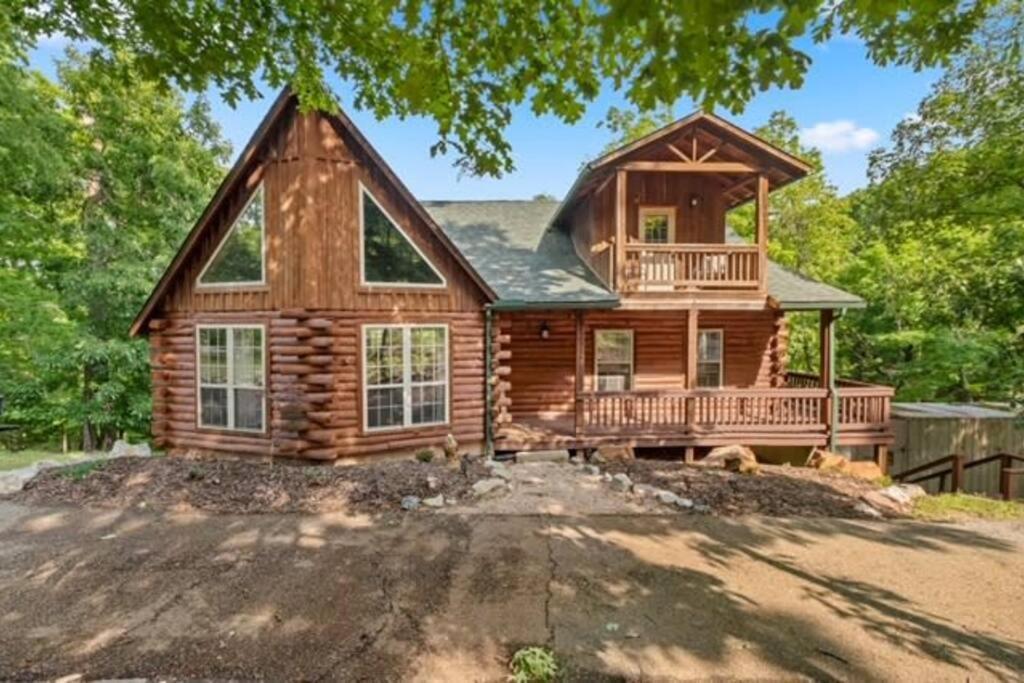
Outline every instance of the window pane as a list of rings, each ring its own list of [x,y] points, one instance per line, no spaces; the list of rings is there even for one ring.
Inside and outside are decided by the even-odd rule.
[[[418,424],[444,422],[445,418],[445,399],[447,386],[443,385],[433,385],[429,386],[415,386],[411,388],[412,416],[411,420],[413,424]]]
[[[720,363],[712,363],[702,362],[698,364],[697,385],[700,387],[718,387],[721,385],[720,378]]]
[[[240,385],[263,386],[264,377],[262,328],[237,328],[232,330],[233,336],[233,355],[234,373],[233,384]]]
[[[263,187],[261,184],[247,205],[235,221],[215,257],[201,278],[202,283],[207,284],[261,282],[263,278],[263,247],[264,203]]]
[[[722,334],[718,331],[700,331],[698,341],[698,361],[716,362],[720,361],[722,356]]]
[[[602,331],[597,333],[596,340],[596,350],[598,363],[615,362],[632,363],[632,334],[628,331]]]
[[[422,382],[441,381],[446,379],[446,353],[445,336],[446,332],[444,328],[413,328],[410,332],[411,381],[416,382]]]
[[[642,222],[641,233],[642,241],[649,243],[669,243],[669,218],[668,214],[644,214]]]
[[[235,404],[235,428],[240,429],[263,430],[263,415],[264,391],[257,389],[234,389]]]
[[[200,380],[202,384],[224,384],[228,383],[227,368],[227,330],[223,328],[203,328],[199,330],[200,354]]]
[[[363,215],[363,252],[365,278],[367,282],[426,284],[442,284],[441,280],[424,258],[420,255],[401,231],[387,216],[369,195],[363,191],[362,195]]]
[[[367,328],[366,335],[366,379],[368,386],[401,384],[403,380],[403,341],[401,328]]]
[[[228,419],[227,400],[228,396],[226,388],[216,388],[202,387],[201,392],[201,417],[200,421],[201,425],[228,427]]]
[[[369,428],[399,426],[403,424],[404,411],[403,404],[403,388],[388,388],[382,389],[370,388],[367,393],[367,423]]]

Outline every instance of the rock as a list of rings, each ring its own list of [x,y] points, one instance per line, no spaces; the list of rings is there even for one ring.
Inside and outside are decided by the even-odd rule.
[[[682,509],[693,509],[695,505],[694,501],[691,499],[683,497],[677,497],[674,502],[676,506]]]
[[[866,503],[862,501],[858,501],[854,507],[855,511],[865,516],[873,518],[881,518],[883,517],[882,513],[877,510]]]
[[[635,454],[633,448],[628,446],[601,446],[596,451],[595,456],[598,462],[626,462],[635,460]]]
[[[881,513],[891,516],[901,516],[905,515],[910,503],[899,503],[881,490],[875,491],[871,491],[861,496],[861,500],[865,503]]]
[[[482,479],[474,483],[472,487],[473,493],[478,497],[485,497],[494,494],[503,492],[507,490],[507,484],[502,478],[489,478],[487,479]]]
[[[21,490],[34,473],[34,469],[31,473],[22,474],[23,470],[16,470],[0,474],[0,495],[4,495],[17,492]]]
[[[584,462],[584,458],[580,455],[572,455],[569,459],[570,464],[577,465],[582,465]]]
[[[451,465],[457,464],[458,458],[457,450],[458,448],[458,442],[452,434],[448,434],[445,439],[443,449],[447,463]]]
[[[611,479],[611,486],[613,490],[622,492],[629,491],[632,486],[632,482],[626,473],[617,473]]]
[[[914,485],[892,485],[881,489],[877,492],[901,505],[910,506],[915,498],[926,494],[920,486]],[[913,489],[919,490],[919,493]]]
[[[817,448],[810,453],[806,465],[824,472],[834,472],[871,481],[881,479],[883,474],[879,466],[871,461],[852,461],[844,455]]]
[[[598,464],[602,464],[606,463],[606,461],[599,451],[594,451],[589,455],[588,460],[589,462]]]
[[[600,468],[595,465],[589,464],[583,466],[583,471],[587,474],[594,475],[596,476],[601,474]]]
[[[634,495],[642,498],[651,497],[657,495],[659,491],[656,487],[646,484],[640,484],[638,483],[633,485],[632,491]]]
[[[896,485],[907,494],[912,501],[920,497],[927,496],[927,492],[924,488],[917,484],[901,484]]]
[[[423,499],[422,503],[426,506],[433,508],[438,508],[443,507],[445,501],[443,495],[439,495],[432,497]]]
[[[611,482],[612,480],[612,476],[609,472],[604,472],[601,476],[603,481],[607,482]]]
[[[152,453],[149,444],[144,442],[134,445],[124,440],[116,440],[108,456],[110,458],[133,457],[151,457]]]
[[[674,505],[678,499],[678,496],[670,491],[660,490],[656,495],[657,499],[662,503],[668,505]]]
[[[502,466],[492,468],[491,473],[494,477],[500,478],[506,481],[510,481],[513,475],[506,466]]]
[[[426,476],[426,483],[428,490],[433,491],[437,491],[440,487],[440,481],[437,476],[431,475]]]
[[[403,510],[412,511],[418,509],[421,503],[421,499],[419,497],[410,495],[402,498],[400,505]]]
[[[524,451],[516,453],[515,458],[515,462],[525,464],[542,462],[565,463],[569,462],[569,455],[568,450],[544,450],[542,451]]]
[[[722,468],[731,471],[746,474],[755,474],[759,472],[759,466],[754,453],[750,448],[740,445],[733,445],[714,448],[701,462],[707,465]]]
[[[617,622],[608,622],[605,626],[605,630],[609,632],[616,632],[619,630],[620,626]]]
[[[692,508],[693,511],[704,514],[708,514],[712,511],[709,505],[703,504],[697,504],[695,503]]]

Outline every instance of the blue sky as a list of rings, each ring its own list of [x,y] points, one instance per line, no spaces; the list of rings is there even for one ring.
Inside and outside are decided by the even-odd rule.
[[[774,89],[756,96],[741,115],[717,112],[748,129],[764,123],[773,110],[784,109],[795,117],[804,133],[804,139],[822,149],[828,175],[844,194],[866,184],[866,160],[869,150],[885,143],[893,127],[917,106],[939,74],[935,69],[917,73],[908,68],[875,66],[867,59],[862,43],[842,36],[824,45],[804,46],[813,61],[802,87],[796,90]],[[378,121],[368,114],[346,107],[346,111],[419,199],[482,199],[527,198],[542,192],[561,197],[570,186],[582,162],[597,155],[608,141],[608,132],[597,126],[611,105],[623,106],[622,100],[610,91],[593,103],[584,119],[571,127],[551,117],[535,117],[526,106],[517,111],[507,132],[516,162],[516,171],[500,179],[461,177],[449,157],[430,158],[429,148],[436,139],[434,123],[424,119]],[[213,112],[237,153],[254,130],[275,93],[260,101],[244,102],[233,110],[210,91]],[[60,40],[49,40],[40,45],[31,56],[32,63],[48,74],[53,74],[53,61],[64,49]],[[675,110],[680,117],[693,110],[692,102],[680,101]],[[347,105],[342,88],[342,106]]]

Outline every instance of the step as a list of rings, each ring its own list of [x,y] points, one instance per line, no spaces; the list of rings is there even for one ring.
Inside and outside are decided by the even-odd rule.
[[[568,463],[569,459],[569,451],[563,450],[520,451],[515,454],[515,462],[521,464],[543,462]]]

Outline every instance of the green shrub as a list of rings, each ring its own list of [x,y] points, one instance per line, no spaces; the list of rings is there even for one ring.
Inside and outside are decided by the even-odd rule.
[[[511,680],[517,683],[550,683],[558,680],[560,671],[557,660],[550,649],[538,646],[532,646],[519,649],[513,656],[510,662]]]
[[[415,453],[415,457],[419,462],[428,463],[432,461],[434,457],[434,453],[432,449],[427,448],[423,448]]]
[[[105,461],[94,460],[73,465],[63,468],[59,471],[60,475],[78,481],[85,479],[93,472],[101,469],[106,465]]]

